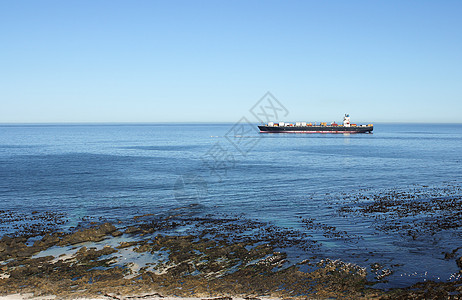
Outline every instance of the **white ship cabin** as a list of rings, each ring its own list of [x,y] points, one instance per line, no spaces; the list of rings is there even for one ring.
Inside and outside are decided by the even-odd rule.
[[[350,118],[349,114],[345,114],[343,122],[344,127],[350,127]]]

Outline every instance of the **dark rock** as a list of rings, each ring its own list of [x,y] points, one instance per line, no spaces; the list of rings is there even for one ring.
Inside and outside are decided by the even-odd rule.
[[[454,258],[459,250],[462,249],[462,247],[459,247],[455,249],[451,252],[443,252],[444,256],[444,257],[446,260]]]
[[[82,247],[70,258],[64,257],[58,260],[53,257],[34,258],[20,257],[29,255],[34,251],[56,245],[66,245],[89,241],[97,241],[113,236],[124,234],[109,223],[67,234],[62,233],[46,234],[30,248],[25,245],[26,239],[6,237],[0,240],[0,261],[6,254],[16,256],[0,269],[11,277],[0,280],[0,295],[15,293],[33,293],[39,295],[54,295],[59,299],[70,299],[78,297],[92,298],[105,296],[120,299],[142,299],[150,295],[129,297],[123,296],[158,291],[166,296],[175,295],[181,297],[210,297],[214,300],[233,300],[227,295],[247,295],[246,300],[258,300],[259,295],[283,299],[379,299],[386,292],[369,289],[365,268],[339,261],[325,260],[317,263],[311,252],[303,262],[291,267],[286,253],[282,252],[285,247],[305,247],[302,249],[317,249],[308,235],[302,235],[294,231],[288,231],[260,222],[222,219],[211,217],[190,219],[178,216],[174,222],[170,219],[148,222],[138,218],[140,225],[125,228],[125,233],[136,234],[151,232],[164,233],[151,238],[143,238],[139,235],[130,237],[130,242],[121,242],[116,249],[107,246],[101,249]],[[444,291],[453,294],[461,290],[456,284],[436,283],[434,285],[416,286],[419,290],[402,290],[395,294],[389,294],[391,300],[401,296],[416,295],[426,298],[439,299],[445,296]],[[115,258],[129,250],[113,255],[118,249],[133,247],[133,251],[142,253],[148,259],[151,252],[162,259],[148,264],[137,271],[130,262],[121,265]],[[305,224],[335,235],[342,233],[331,226],[307,220]],[[391,270],[379,270],[383,267],[376,263],[370,266],[381,278],[390,275]],[[189,228],[185,236],[177,233],[171,234],[167,231],[178,226],[185,226]],[[310,271],[302,271],[301,264],[306,264]],[[458,266],[462,267],[462,257],[456,260]],[[453,259],[460,256],[457,252]]]
[[[100,256],[107,255],[117,252],[118,251],[109,246],[104,246],[101,250],[97,250],[94,248],[87,249],[86,247],[82,247],[76,254],[75,257],[76,257],[78,261],[83,262],[94,260],[100,257]]]
[[[146,214],[138,216],[134,216],[133,219],[135,220],[145,217],[152,216],[155,214],[151,213],[147,213],[149,214]]]
[[[133,226],[128,227],[125,231],[125,234],[133,234],[140,233],[141,231],[141,229],[137,227]]]
[[[29,266],[27,266],[19,268],[13,269],[10,273],[10,277],[15,279],[19,279],[36,274],[40,272],[39,268],[37,266],[33,265]]]
[[[138,241],[134,241],[132,242],[121,242],[117,248],[120,249],[121,249],[133,246],[139,244],[139,242]]]
[[[121,231],[117,230],[113,232],[112,231],[112,236],[115,237],[117,237],[123,235],[123,233]]]
[[[25,237],[18,237],[12,238],[5,235],[0,242],[0,261],[9,258],[26,258],[39,251],[32,247],[28,247],[25,243],[28,239]]]
[[[0,241],[0,243],[6,244],[10,244],[13,239],[7,235],[4,235]]]
[[[38,248],[42,250],[46,249],[57,244],[60,240],[60,239],[57,234],[52,235],[48,234],[45,234],[42,238],[42,239],[35,242],[34,243],[33,247]]]
[[[66,245],[70,244],[71,245],[89,241],[100,241],[104,239],[106,235],[111,234],[116,231],[116,227],[108,222],[97,227],[81,230],[66,236],[59,242],[59,245]]]

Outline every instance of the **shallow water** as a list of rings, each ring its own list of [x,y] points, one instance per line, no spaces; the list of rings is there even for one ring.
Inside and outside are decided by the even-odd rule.
[[[462,180],[462,125],[422,124],[376,124],[373,134],[348,135],[318,134],[260,134],[256,132],[241,137],[228,134],[234,124],[154,124],[150,125],[51,125],[32,126],[8,125],[0,126],[0,209],[27,216],[34,211],[51,211],[65,214],[69,222],[60,226],[77,226],[85,218],[127,222],[135,216],[150,213],[161,215],[181,206],[198,203],[202,205],[190,213],[197,214],[243,214],[247,218],[267,221],[281,227],[292,228],[309,234],[322,243],[321,254],[331,258],[336,258],[366,266],[377,263],[393,271],[384,287],[403,286],[425,279],[448,280],[458,269],[454,260],[445,260],[443,252],[449,252],[460,246],[462,240],[460,227],[428,233],[422,233],[413,239],[404,232],[380,230],[377,225],[386,224],[387,216],[377,219],[377,215],[339,214],[338,209],[354,202],[365,194],[376,195],[397,191],[402,199],[419,192],[424,202],[424,195],[456,197],[461,196],[460,187]],[[9,220],[4,213],[0,228],[2,234],[16,230],[14,225],[22,219]],[[437,218],[441,215],[418,215],[401,219],[411,224],[420,218]],[[301,220],[314,219],[313,226],[309,226]],[[452,212],[442,212],[443,217]],[[368,203],[364,199],[357,203]]]

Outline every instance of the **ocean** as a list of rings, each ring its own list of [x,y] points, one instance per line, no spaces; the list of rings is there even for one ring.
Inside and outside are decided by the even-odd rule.
[[[68,221],[62,227],[76,226],[86,219],[126,222],[141,214],[164,214],[179,207],[192,207],[196,215],[237,215],[306,233],[321,244],[317,254],[369,267],[376,263],[391,270],[386,282],[378,283],[377,287],[400,287],[424,280],[446,281],[455,279],[459,270],[455,262],[443,255],[461,246],[462,238],[460,208],[450,209],[443,203],[461,203],[462,163],[462,124],[375,124],[373,134],[261,134],[254,130],[236,131],[236,124],[148,124],[0,125],[0,209],[21,216],[38,211],[50,211],[64,215]],[[18,219],[9,221],[4,219],[0,224],[0,235],[13,233],[17,228]],[[294,250],[293,260],[303,259],[305,254]]]

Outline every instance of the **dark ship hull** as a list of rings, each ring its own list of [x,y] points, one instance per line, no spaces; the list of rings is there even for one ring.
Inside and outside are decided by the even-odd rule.
[[[373,129],[373,126],[354,126],[350,127],[338,126],[316,126],[318,125],[312,126],[272,126],[262,125],[258,127],[262,133],[372,133]]]

